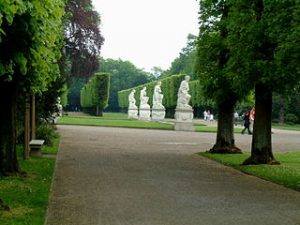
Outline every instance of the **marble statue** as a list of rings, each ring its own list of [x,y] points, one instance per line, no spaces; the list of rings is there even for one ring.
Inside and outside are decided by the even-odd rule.
[[[175,130],[190,131],[194,131],[192,119],[193,121],[193,109],[189,104],[191,97],[189,93],[189,83],[190,77],[186,75],[184,79],[181,83],[179,88],[178,93],[177,105],[175,111]]]
[[[159,121],[164,120],[165,116],[165,108],[162,103],[163,97],[162,91],[161,88],[161,81],[158,81],[154,88],[153,100],[152,113],[152,120],[157,121]]]
[[[129,104],[129,108],[132,109],[137,109],[136,102],[134,95],[136,91],[134,90],[132,90],[129,95],[128,98]]]
[[[147,95],[146,91],[146,87],[142,87],[144,88],[140,91],[140,100],[139,115],[139,119],[142,120],[150,120],[150,105],[148,103],[149,97]]]
[[[190,76],[187,75],[183,81],[181,83],[178,91],[177,108],[180,109],[192,109],[192,108],[189,104],[190,98],[191,100],[191,95],[187,92],[189,92],[189,84]]]
[[[153,108],[160,109],[165,109],[165,108],[162,103],[163,97],[162,91],[161,88],[161,81],[157,81],[159,82],[155,85],[154,89],[153,100]]]
[[[59,97],[57,97],[56,104],[57,112],[57,116],[62,117],[62,113],[63,109],[61,102],[61,98]]]
[[[143,87],[143,88],[140,92],[140,108],[146,109],[151,107],[150,106],[148,103],[149,97],[147,97],[146,88],[147,87]]]
[[[128,109],[128,118],[131,119],[138,119],[138,110],[136,105],[136,101],[134,96],[136,91],[133,89],[130,93],[128,97],[129,106]]]

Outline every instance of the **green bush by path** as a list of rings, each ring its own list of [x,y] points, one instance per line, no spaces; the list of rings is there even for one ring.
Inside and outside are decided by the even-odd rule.
[[[279,153],[275,154],[275,158],[282,164],[280,165],[260,165],[242,166],[241,163],[249,157],[249,153],[241,154],[218,154],[202,153],[198,153],[201,155],[219,162],[225,165],[230,166],[239,170],[245,173],[250,174],[275,183],[300,191],[300,152],[289,152],[287,153]]]
[[[0,177],[0,197],[3,201],[10,209],[9,211],[0,211],[0,224],[7,225],[43,225],[44,223],[46,212],[48,205],[49,194],[50,190],[55,163],[55,158],[43,157],[32,157],[27,161],[22,160],[22,147],[18,146],[19,161],[21,170],[25,172],[25,176],[20,176]],[[59,142],[59,138],[54,141],[53,147],[46,147],[43,152],[50,152],[54,153],[57,152]]]

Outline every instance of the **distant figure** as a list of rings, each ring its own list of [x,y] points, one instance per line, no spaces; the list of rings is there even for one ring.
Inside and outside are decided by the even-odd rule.
[[[238,112],[235,112],[234,115],[234,122],[235,126],[237,126],[239,118],[239,116]]]
[[[208,120],[208,114],[206,110],[203,112],[203,116],[205,121]]]
[[[191,95],[189,95],[189,84],[190,76],[187,75],[183,81],[181,83],[178,91],[177,108],[186,109],[192,109],[192,108],[189,104],[190,98],[191,100]]]
[[[214,120],[214,116],[213,113],[210,113],[209,120],[211,122],[215,121]]]
[[[241,133],[244,134],[244,133],[247,129],[248,133],[248,134],[252,134],[252,133],[249,128],[250,126],[250,122],[251,124],[250,119],[250,112],[248,111],[246,111],[243,118],[244,122],[244,128]]]

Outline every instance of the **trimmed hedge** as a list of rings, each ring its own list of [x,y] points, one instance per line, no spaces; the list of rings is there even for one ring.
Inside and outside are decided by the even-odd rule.
[[[91,112],[101,116],[102,114],[103,109],[105,109],[108,105],[109,94],[110,82],[110,75],[106,73],[96,73],[84,86],[81,90],[80,93],[80,103],[83,110],[91,113]]]
[[[181,81],[184,80],[185,74],[178,74],[180,75],[175,75],[165,78],[161,80],[161,86],[162,92],[164,96],[163,100],[163,104],[167,110],[171,111],[175,109],[177,102],[177,94]],[[156,85],[157,81],[155,81],[128,89],[119,91],[118,94],[119,107],[123,109],[127,109],[129,104],[128,101],[128,96],[132,89],[136,90],[135,98],[137,102],[137,105],[139,105],[139,99],[140,91],[143,87],[147,87],[147,95],[149,98],[149,104],[152,105],[152,99],[154,86]],[[203,109],[207,107],[213,107],[213,102],[205,99],[202,94],[201,85],[200,80],[189,81],[190,90],[190,94],[192,97],[190,103],[195,110],[199,109]]]
[[[177,99],[177,92],[181,82],[184,78],[185,74],[181,74],[177,75],[174,75],[170,77],[165,78],[161,80],[161,86],[162,92],[164,96],[163,101],[163,105],[167,108],[174,108],[176,107]],[[119,107],[124,109],[128,108],[129,103],[128,102],[128,96],[130,92],[134,89],[136,90],[135,98],[136,100],[136,104],[139,105],[139,100],[140,92],[143,87],[147,87],[147,95],[149,98],[149,104],[152,105],[152,99],[154,88],[154,87],[157,83],[157,80],[152,82],[141,85],[128,89],[119,91],[118,93],[118,97]]]

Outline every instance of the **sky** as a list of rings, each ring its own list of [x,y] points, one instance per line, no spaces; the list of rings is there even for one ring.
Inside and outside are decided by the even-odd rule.
[[[160,67],[165,70],[169,68],[173,60],[178,57],[181,50],[186,45],[188,33],[198,35],[198,12],[199,6],[197,0],[92,0],[95,8],[99,13],[101,17],[101,32],[105,39],[101,52],[101,56],[105,58],[128,60],[140,69],[144,69],[149,72],[153,66]]]

